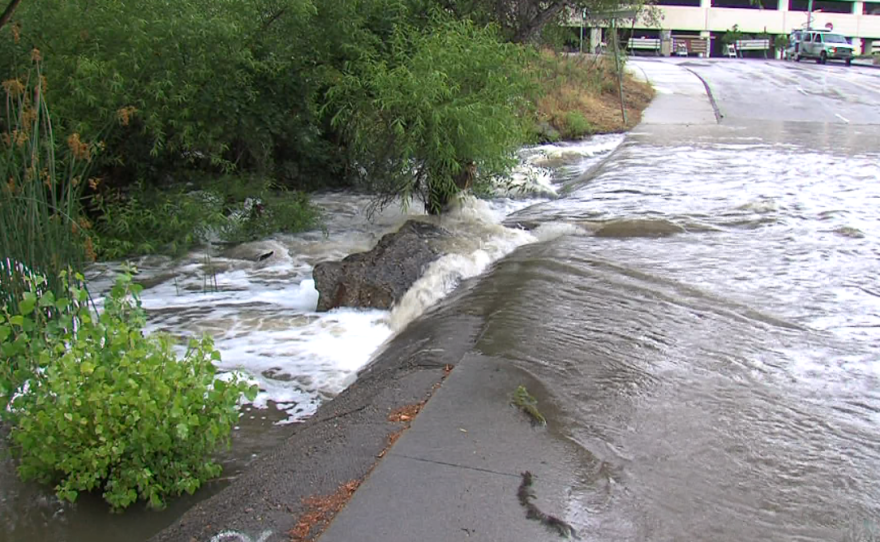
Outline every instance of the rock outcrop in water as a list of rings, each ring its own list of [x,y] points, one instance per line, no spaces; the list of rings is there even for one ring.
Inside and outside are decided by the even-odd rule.
[[[402,298],[405,293],[423,273],[427,265],[439,257],[440,253],[428,241],[448,234],[443,229],[428,223],[407,221],[397,232],[385,235],[373,249],[367,252],[349,255],[341,261],[318,263],[313,272],[315,287],[319,291],[318,311],[326,311],[340,306],[353,307],[387,309]]]

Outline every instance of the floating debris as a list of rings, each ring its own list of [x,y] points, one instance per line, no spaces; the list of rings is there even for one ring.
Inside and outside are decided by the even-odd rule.
[[[549,529],[559,534],[561,537],[569,539],[579,539],[575,529],[571,525],[555,516],[547,514],[541,511],[535,504],[531,502],[535,497],[531,487],[533,483],[533,475],[528,471],[522,473],[522,480],[517,493],[520,504],[527,510],[526,517],[540,522]]]
[[[537,407],[537,400],[531,395],[529,393],[525,386],[520,385],[516,390],[513,397],[513,404],[519,408],[531,418],[533,424],[542,425],[542,426],[546,425],[546,419],[540,412]]]

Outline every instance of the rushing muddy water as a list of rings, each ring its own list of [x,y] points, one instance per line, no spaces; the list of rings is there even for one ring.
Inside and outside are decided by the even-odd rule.
[[[593,236],[569,236],[522,249],[503,261],[466,301],[477,310],[485,307],[486,331],[478,347],[485,354],[506,358],[536,375],[550,390],[568,436],[592,458],[574,480],[568,517],[587,541],[880,540],[880,236],[880,155],[876,128],[858,132],[824,125],[792,124],[766,127],[714,127],[684,131],[653,129],[631,136],[597,176],[564,198],[529,208],[508,221],[537,224],[547,220],[575,222],[594,232]],[[499,299],[497,291],[518,292]]]
[[[327,210],[327,232],[275,238],[175,263],[157,260],[139,262],[152,327],[178,334],[212,332],[223,355],[223,368],[247,372],[264,390],[237,430],[231,472],[285,431],[283,425],[310,415],[319,403],[342,390],[383,342],[467,278],[487,271],[443,318],[465,311],[485,322],[477,349],[527,370],[547,388],[556,424],[586,459],[572,478],[567,518],[586,541],[874,540],[880,538],[880,392],[880,159],[878,130],[801,123],[776,125],[651,128],[629,135],[609,160],[597,165],[622,139],[603,138],[568,148],[555,147],[523,151],[529,167],[508,187],[534,196],[467,202],[442,223],[456,234],[442,257],[392,312],[342,310],[320,315],[313,312],[316,298],[309,271],[316,262],[366,249],[408,217],[392,208],[370,220],[363,215],[366,199],[343,193],[317,198]],[[10,540],[118,540],[93,527],[107,512],[91,501],[75,507],[60,506],[44,491],[10,481],[7,471],[0,487],[1,537]],[[174,510],[160,514],[135,511],[118,520],[141,540],[175,517]]]

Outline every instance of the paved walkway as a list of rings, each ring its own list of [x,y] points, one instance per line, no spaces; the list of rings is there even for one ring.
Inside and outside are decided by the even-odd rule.
[[[289,542],[308,513],[309,498],[329,496],[352,480],[364,481],[324,533],[320,542],[559,541],[560,533],[526,516],[528,504],[550,517],[576,517],[584,507],[570,492],[574,474],[585,465],[601,468],[600,462],[562,435],[554,425],[553,415],[540,383],[509,363],[473,353],[480,324],[462,313],[451,319],[417,320],[395,339],[394,351],[381,356],[354,384],[302,426],[274,453],[260,458],[225,490],[189,510],[180,520],[153,538],[153,542]],[[644,124],[716,124],[714,111],[701,80],[690,71],[670,63],[637,61],[630,64],[657,88],[658,96],[644,114]],[[511,402],[519,385],[525,386],[548,416],[549,426],[537,426]],[[389,419],[389,413],[425,398],[433,388],[435,392],[416,418],[390,449],[385,444],[403,426]],[[531,487],[523,488],[524,472],[532,473]],[[455,365],[444,381],[445,367]]]
[[[322,536],[320,542],[480,542],[561,541],[560,534],[527,517],[518,495],[525,471],[533,474],[534,503],[543,513],[564,518],[580,512],[566,509],[571,501],[570,483],[577,469],[600,462],[555,431],[551,415],[548,427],[533,426],[527,416],[510,404],[515,390],[522,384],[540,400],[543,395],[540,384],[507,363],[473,354],[465,355],[405,433],[399,439]],[[643,115],[643,124],[716,124],[715,112],[702,81],[693,73],[671,63],[634,61],[629,64],[656,87],[658,95]]]

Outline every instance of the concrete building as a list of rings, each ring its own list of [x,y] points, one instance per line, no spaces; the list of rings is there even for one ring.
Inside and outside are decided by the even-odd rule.
[[[776,35],[789,35],[792,30],[806,28],[808,17],[808,0],[658,0],[657,7],[662,15],[659,29],[637,21],[631,37],[649,39],[661,39],[664,43],[663,53],[668,54],[673,50],[669,44],[678,41],[702,42],[701,47],[707,48],[713,57],[724,54],[720,38],[736,26],[740,33],[769,35],[771,42]],[[812,5],[811,28],[833,28],[834,32],[842,34],[848,38],[854,46],[857,53],[880,52],[880,2],[829,0],[813,0]],[[589,42],[584,44],[584,49],[595,50],[602,40],[602,31],[598,27],[588,30]],[[574,13],[571,19],[573,24],[579,25],[581,17]]]

